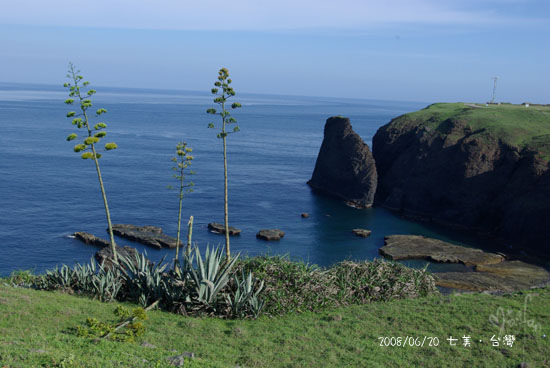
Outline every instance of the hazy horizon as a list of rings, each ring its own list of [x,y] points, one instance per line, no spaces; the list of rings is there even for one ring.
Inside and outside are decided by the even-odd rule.
[[[56,0],[46,3],[35,0],[21,0],[15,3],[6,4],[0,17],[0,36],[2,64],[0,81],[11,83],[59,84],[64,82],[68,62],[73,61],[87,79],[97,86],[192,91],[209,91],[221,67],[229,68],[236,93],[245,93],[367,99],[393,101],[450,101],[485,102],[491,99],[493,88],[492,77],[499,76],[496,101],[518,103],[550,103],[550,76],[547,72],[550,50],[547,46],[550,40],[550,3],[540,0],[420,0],[414,1],[392,0],[382,3],[373,1],[343,0],[337,3],[327,0],[282,1],[277,3],[258,3],[247,0],[236,0],[229,3],[217,0],[208,0],[198,3],[164,0],[154,2],[120,0],[114,4],[104,0],[81,4],[63,0]]]
[[[236,94],[236,99],[239,96],[256,96],[298,98],[329,99],[339,100],[362,101],[400,102],[413,103],[424,103],[428,104],[442,102],[452,102],[481,103],[481,101],[424,101],[412,99],[408,100],[379,99],[375,98],[366,98],[348,97],[321,95],[307,95],[276,93],[267,93],[242,91]],[[93,98],[102,98],[102,89],[115,90],[132,90],[145,92],[147,91],[172,93],[199,94],[208,97],[208,104],[212,100],[210,90],[194,90],[171,88],[139,87],[139,86],[132,87],[124,86],[102,85],[98,85],[90,83],[89,87],[97,89],[97,93]],[[40,86],[53,88],[57,88],[60,93],[66,94],[66,90],[61,83],[43,83],[21,82],[0,81],[0,86],[5,85],[32,86]]]

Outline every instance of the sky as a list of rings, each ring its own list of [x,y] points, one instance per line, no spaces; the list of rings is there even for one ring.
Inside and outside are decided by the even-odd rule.
[[[546,0],[285,0],[272,1],[250,0],[148,0],[97,0],[84,2],[60,0],[0,0],[0,82],[63,84],[68,64],[71,60],[94,86],[126,87],[209,91],[221,66],[229,69],[236,92],[430,102],[487,102],[493,94],[493,76],[499,76],[495,98],[502,102],[550,103],[550,1]]]

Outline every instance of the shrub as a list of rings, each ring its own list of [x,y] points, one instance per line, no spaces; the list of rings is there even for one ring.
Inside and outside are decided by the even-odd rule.
[[[196,246],[189,256],[185,256],[182,264],[178,263],[174,270],[166,271],[168,264],[150,262],[143,253],[132,259],[121,258],[120,266],[113,269],[96,268],[93,261],[87,266],[76,265],[73,269],[66,266],[47,272],[45,276],[37,279],[34,284],[43,288],[86,294],[104,301],[117,300],[134,302],[144,306],[157,302],[161,309],[185,315],[202,316],[215,316],[223,318],[256,318],[262,313],[275,316],[292,312],[315,311],[325,308],[404,298],[415,298],[437,292],[433,276],[424,269],[412,269],[401,264],[380,259],[372,261],[356,262],[344,261],[326,269],[300,262],[292,262],[286,257],[257,257],[240,260],[236,257],[228,261],[219,248],[207,248],[203,257]]]
[[[114,311],[115,316],[119,319],[115,322],[103,322],[91,317],[87,318],[86,322],[86,326],[77,326],[77,335],[81,337],[94,338],[94,339],[101,338],[109,339],[115,341],[134,342],[136,337],[142,336],[145,332],[145,328],[142,321],[148,320],[146,312],[143,308],[135,308],[131,311],[125,307],[119,306]]]
[[[300,262],[292,262],[286,257],[260,257],[250,258],[238,263],[236,267],[241,270],[252,272],[265,282],[265,289],[262,294],[265,301],[265,313],[272,315],[280,315],[291,312],[314,311],[330,306],[338,306],[367,303],[373,301],[385,301],[393,299],[418,297],[437,292],[434,278],[424,269],[420,270],[409,268],[401,264],[378,259],[373,261],[355,262],[345,261],[326,269]]]
[[[9,285],[19,287],[31,287],[39,276],[35,275],[29,270],[17,270],[12,272],[10,276],[0,280]]]

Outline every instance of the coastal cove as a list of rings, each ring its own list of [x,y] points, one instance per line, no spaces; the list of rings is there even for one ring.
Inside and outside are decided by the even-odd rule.
[[[242,235],[232,238],[232,251],[243,255],[288,254],[291,258],[325,266],[347,259],[364,260],[379,257],[378,249],[384,245],[384,236],[396,234],[424,235],[467,246],[483,247],[489,244],[467,234],[404,219],[383,208],[355,209],[338,200],[314,194],[306,183],[311,177],[323,135],[323,128],[327,117],[341,114],[350,118],[354,129],[369,146],[377,129],[399,115],[425,107],[427,103],[397,102],[239,94],[239,100],[244,107],[235,114],[243,131],[229,143],[230,209],[229,223],[242,230]],[[71,131],[70,121],[65,118],[64,92],[62,87],[13,84],[0,84],[0,119],[3,133],[0,137],[0,192],[2,196],[0,212],[0,276],[5,276],[17,269],[30,269],[37,272],[63,264],[89,261],[97,249],[68,236],[76,231],[84,231],[106,238],[104,215],[92,163],[82,161],[65,138]],[[177,193],[166,188],[173,183],[170,158],[178,141],[186,141],[194,152],[195,192],[184,199],[183,217],[195,216],[193,239],[201,246],[223,244],[223,237],[208,232],[208,222],[221,222],[223,218],[223,180],[221,147],[213,132],[206,128],[210,118],[205,112],[211,101],[209,93],[126,89],[95,87],[98,91],[94,102],[109,111],[105,117],[110,136],[120,145],[117,151],[102,158],[102,170],[114,223],[161,226],[166,234],[175,235],[177,215]],[[173,257],[173,250],[158,250],[118,238],[118,245],[131,245],[146,251],[152,260]],[[269,244],[255,237],[259,229],[276,228],[285,231],[285,238]],[[463,266],[432,264],[430,270],[459,271]],[[373,230],[368,238],[355,237],[350,231],[356,227]],[[413,267],[422,267],[426,261],[407,261]],[[308,213],[310,217],[302,218],[300,213]]]

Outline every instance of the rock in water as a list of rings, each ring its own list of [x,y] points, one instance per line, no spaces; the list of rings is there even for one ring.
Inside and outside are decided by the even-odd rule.
[[[94,245],[102,247],[110,246],[110,242],[103,239],[97,237],[92,234],[85,232],[76,232],[73,234],[75,238],[85,243],[86,244]]]
[[[103,264],[106,269],[111,268],[113,263],[112,261],[113,257],[111,243],[108,241],[86,232],[75,232],[74,235],[76,239],[80,240],[85,243],[102,247],[102,249],[95,253],[95,258],[99,264]],[[117,255],[133,260],[139,255],[138,251],[134,248],[129,246],[120,246],[116,245]]]
[[[208,229],[212,232],[219,234],[225,234],[225,229],[224,224],[216,223],[209,223],[208,225]],[[240,235],[241,231],[241,230],[231,226],[228,227],[229,235],[232,236]]]
[[[276,241],[281,239],[285,235],[284,231],[282,231],[278,229],[262,229],[257,233],[256,237],[267,241]]]
[[[435,262],[448,263],[461,263],[468,266],[475,266],[501,263],[505,258],[498,254],[485,252],[479,249],[471,248],[455,245],[436,239],[414,235],[391,235],[384,238],[385,245],[378,250],[380,254],[393,260],[424,259]]]
[[[163,233],[161,228],[153,226],[138,226],[127,224],[113,224],[113,233],[118,236],[120,236],[129,240],[138,242],[158,249],[165,248],[176,248],[176,238],[171,237]]]
[[[528,265],[533,267],[528,269],[532,273],[518,273],[507,275],[505,274],[493,273],[492,270],[475,272],[451,272],[433,273],[436,280],[436,285],[443,287],[453,288],[461,290],[476,291],[493,291],[512,292],[537,287],[543,287],[548,284],[548,273],[540,267],[536,270],[536,266]],[[513,262],[504,261],[501,266],[502,268],[515,267],[515,265],[508,265]]]
[[[353,229],[352,232],[356,236],[365,238],[371,235],[372,231],[371,230],[363,229]]]
[[[315,190],[341,198],[359,208],[366,208],[372,206],[377,185],[377,173],[374,158],[367,144],[363,142],[360,136],[353,131],[349,118],[337,117],[332,117],[326,120],[324,131],[324,138],[321,146],[312,177],[308,184]]]
[[[385,246],[378,250],[381,254],[393,260],[418,259],[425,259],[435,262],[460,263],[475,267],[475,272],[445,272],[435,273],[436,285],[451,288],[474,291],[501,291],[508,292],[543,286],[549,282],[550,274],[544,268],[517,260],[507,262],[504,257],[498,254],[485,252],[479,249],[464,247],[421,236],[401,235],[385,236]]]

